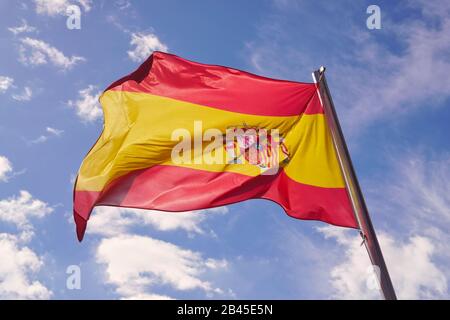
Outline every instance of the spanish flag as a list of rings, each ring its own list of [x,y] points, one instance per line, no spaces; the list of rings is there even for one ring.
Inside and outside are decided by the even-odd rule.
[[[74,189],[74,216],[79,241],[83,238],[91,212],[95,206],[113,206],[177,212],[217,207],[250,199],[267,199],[278,203],[289,216],[299,219],[323,221],[334,225],[357,228],[356,222],[318,93],[317,84],[270,79],[227,67],[192,62],[171,54],[154,52],[136,71],[110,85],[99,98],[104,114],[103,132],[82,163]],[[225,139],[231,131],[236,139]]]

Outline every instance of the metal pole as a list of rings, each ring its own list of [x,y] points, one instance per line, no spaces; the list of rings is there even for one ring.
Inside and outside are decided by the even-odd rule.
[[[381,290],[383,295],[386,300],[396,300],[396,296],[376,235],[365,202],[350,156],[343,134],[325,77],[325,69],[323,66],[313,73],[313,78],[317,88],[324,110],[325,116],[331,132],[333,142],[343,174],[347,191],[349,195],[357,222],[366,248],[373,266],[379,270],[379,281]]]

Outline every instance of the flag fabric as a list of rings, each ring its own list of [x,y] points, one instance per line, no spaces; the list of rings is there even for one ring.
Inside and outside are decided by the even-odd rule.
[[[104,114],[103,132],[82,163],[74,188],[74,216],[79,241],[83,238],[89,217],[95,206],[113,206],[177,212],[217,207],[250,199],[267,199],[278,203],[289,216],[300,219],[317,220],[340,226],[357,228],[356,222],[318,93],[317,84],[270,79],[235,69],[189,61],[171,54],[154,52],[136,71],[110,85],[99,98]],[[228,157],[226,161],[213,161],[221,158],[220,149],[208,147],[213,142],[208,132],[226,132],[230,129],[244,129],[233,144],[224,141],[224,157]],[[182,138],[193,139],[194,151],[180,162],[172,156]],[[263,137],[245,139],[246,131],[253,128],[258,133],[265,131]],[[257,153],[257,162],[248,161],[250,150]],[[266,174],[273,165],[274,159],[279,164],[277,171]],[[269,134],[271,130],[277,132],[277,136]],[[276,157],[267,160],[274,152]]]

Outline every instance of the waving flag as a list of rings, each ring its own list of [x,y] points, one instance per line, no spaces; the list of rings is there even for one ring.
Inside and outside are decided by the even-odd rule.
[[[105,120],[102,134],[82,163],[74,189],[74,216],[77,227],[78,240],[82,240],[92,208],[103,205],[170,211],[185,211],[215,207],[257,198],[272,200],[280,205],[289,216],[300,219],[319,220],[336,225],[357,228],[356,223],[316,86],[315,84],[276,80],[225,67],[192,62],[170,54],[156,52],[134,72],[109,86],[100,98]],[[235,140],[223,142],[223,156],[220,149],[210,147],[219,140],[217,132],[222,132],[224,137],[229,131],[238,132]],[[179,153],[184,161],[173,157]]]

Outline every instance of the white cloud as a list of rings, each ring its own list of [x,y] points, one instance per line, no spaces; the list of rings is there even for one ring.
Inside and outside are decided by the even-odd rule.
[[[63,14],[66,12],[66,8],[71,4],[68,0],[34,0],[34,1],[36,5],[36,13],[45,15],[54,16],[59,14]]]
[[[66,14],[67,7],[71,5],[78,4],[82,6],[85,12],[89,12],[92,7],[92,0],[79,0],[75,1],[63,0],[34,0],[36,7],[36,13],[38,14],[51,16],[64,15]]]
[[[86,59],[80,56],[73,56],[69,57],[64,55],[61,51],[47,43],[41,40],[27,37],[20,39],[21,44],[19,50],[19,61],[26,65],[30,65],[35,66],[50,63],[59,68],[63,70],[68,70],[72,68],[80,62],[86,61]]]
[[[4,93],[5,92],[13,85],[14,79],[11,78],[6,76],[0,76],[0,93]]]
[[[431,239],[434,247],[436,260],[439,264],[439,268],[445,270],[446,275],[450,275],[450,236],[448,232],[450,228],[450,187],[448,183],[450,179],[450,154],[446,152],[439,154],[423,150],[403,151],[402,154],[391,153],[387,158],[392,168],[383,179],[374,179],[370,187],[369,202],[383,214],[383,221],[386,221],[386,225],[395,226],[397,231],[408,234],[417,235]],[[447,286],[450,282],[450,277],[447,276]],[[450,290],[446,296],[450,296]]]
[[[448,233],[450,226],[450,171],[450,155],[446,153],[438,155],[422,151],[406,151],[400,155],[395,153],[386,157],[391,163],[391,168],[384,178],[370,179],[368,204],[384,215],[379,218],[390,231],[379,231],[378,236],[398,297],[402,299],[432,299],[449,297],[450,267],[450,237]],[[345,257],[333,267],[331,283],[335,289],[335,297],[352,298],[378,298],[377,291],[369,290],[366,285],[370,263],[364,247],[360,247],[360,237],[352,237],[344,230],[332,227],[319,229],[327,237],[336,239],[341,248],[345,250]]]
[[[49,127],[48,128],[47,126],[46,131],[52,135],[59,136],[61,136],[64,132],[64,130],[60,130],[55,128]]]
[[[223,262],[217,262],[211,259],[204,260],[199,253],[183,249],[173,244],[148,237],[132,235],[122,235],[113,238],[103,239],[97,249],[96,256],[98,262],[106,265],[107,282],[116,286],[116,292],[125,298],[142,298],[146,299],[165,298],[169,297],[157,295],[151,292],[152,287],[164,285],[169,286],[177,290],[188,290],[199,289],[211,294],[215,292],[220,293],[220,289],[215,288],[207,281],[200,279],[201,274],[211,267],[224,266]]]
[[[205,261],[205,266],[208,268],[213,270],[218,269],[224,269],[228,268],[228,261],[224,259],[220,260],[216,260],[210,258]]]
[[[135,62],[141,62],[148,58],[153,51],[159,51],[168,52],[168,47],[163,43],[160,40],[155,34],[151,33],[132,33],[131,38],[130,45],[135,47],[133,50],[128,51],[128,55],[131,60]]]
[[[420,109],[428,110],[439,105],[450,97],[450,78],[446,75],[450,74],[450,43],[447,39],[450,32],[450,3],[442,1],[432,5],[426,1],[412,1],[407,4],[418,8],[422,13],[422,17],[418,19],[406,19],[402,22],[385,20],[386,25],[394,25],[393,32],[393,42],[402,49],[400,53],[395,51],[366,32],[355,32],[353,39],[359,49],[353,57],[348,57],[358,63],[335,65],[336,69],[341,78],[351,79],[353,75],[358,75],[358,81],[344,82],[336,88],[336,92],[341,92],[337,97],[340,105],[349,107],[343,115],[344,126],[353,131],[362,129],[375,122],[386,118],[395,119],[394,114],[399,116],[410,114],[414,111]],[[349,100],[349,96],[355,97]]]
[[[0,182],[7,182],[8,180],[8,174],[12,172],[13,168],[11,163],[8,158],[5,157],[0,155]]]
[[[14,100],[19,101],[30,101],[33,95],[32,91],[30,87],[24,87],[23,92],[19,94],[13,94],[12,97]]]
[[[450,51],[450,43],[446,40],[450,31],[450,16],[437,18],[442,25],[438,28],[429,27],[425,22],[400,25],[397,34],[399,44],[407,47],[401,56],[388,50],[382,45],[365,36],[358,39],[363,49],[357,58],[365,67],[353,67],[349,66],[342,71],[347,75],[358,74],[359,80],[353,82],[349,88],[350,93],[355,96],[344,119],[345,125],[351,129],[360,129],[364,126],[387,116],[392,119],[393,113],[400,115],[418,108],[429,108],[440,103],[450,96],[450,78],[446,75],[450,74],[450,62],[448,58]],[[342,105],[348,98],[343,98]]]
[[[43,266],[43,259],[35,254],[30,248],[20,245],[21,240],[10,234],[0,233],[0,255],[2,258],[2,263],[0,263],[0,299],[49,299],[53,293],[48,289],[38,280],[33,280],[38,272]]]
[[[17,87],[13,85],[14,81],[14,79],[6,76],[0,76],[0,93],[3,93],[10,89],[10,88],[17,89]],[[12,98],[15,100],[20,101],[29,101],[32,97],[32,89],[29,87],[24,87],[22,92],[18,94],[12,94]]]
[[[393,169],[388,178],[395,177],[395,183],[388,184],[384,181],[379,183],[387,185],[384,191],[387,190],[389,197],[384,201],[384,205],[377,200],[377,205],[383,206],[383,210],[391,212],[399,212],[407,209],[410,219],[404,223],[408,223],[410,228],[415,228],[413,224],[423,227],[425,223],[429,227],[434,226],[445,229],[446,226],[450,227],[450,183],[450,154],[446,153],[442,155],[432,155],[432,153],[425,154],[420,151],[410,151],[402,154],[391,159]],[[376,197],[381,199],[381,194],[377,194]],[[377,189],[379,193],[382,190]]]
[[[38,199],[33,198],[29,192],[21,190],[19,196],[14,196],[6,199],[0,200],[0,221],[2,221],[13,224],[21,230],[32,230],[30,219],[37,218],[41,218],[46,216],[52,212],[53,208],[46,203]]]
[[[51,127],[47,127],[45,131],[49,134],[44,134],[33,140],[29,141],[29,144],[38,144],[42,143],[47,142],[50,137],[53,136],[59,137],[65,132],[62,130],[56,129]]]
[[[95,86],[89,85],[88,87],[79,91],[79,99],[75,101],[69,100],[68,105],[75,108],[78,116],[84,121],[88,122],[92,122],[97,120],[102,117],[102,110],[99,101],[98,101],[102,91],[97,91]]]
[[[95,209],[89,222],[88,233],[107,237],[102,239],[96,250],[96,262],[105,264],[107,282],[115,286],[118,294],[124,299],[171,299],[171,297],[154,293],[154,286],[168,286],[178,290],[190,290],[199,289],[205,291],[207,295],[224,294],[220,288],[213,288],[209,282],[201,279],[204,272],[219,272],[228,268],[228,262],[224,259],[218,260],[210,258],[203,258],[200,253],[187,250],[173,244],[145,236],[130,234],[136,231],[136,227],[151,226],[157,230],[164,231],[182,230],[190,234],[204,234],[201,224],[207,215],[205,212],[189,212],[175,213],[122,208],[100,207]],[[225,213],[227,208],[219,208],[211,210],[218,213]]]
[[[116,0],[115,3],[115,5],[120,9],[118,10],[123,10],[127,9],[131,7],[131,3],[130,0]]]
[[[432,261],[435,256],[435,247],[429,238],[418,236],[412,236],[405,242],[398,241],[388,234],[380,232],[378,236],[398,298],[403,299],[420,299],[443,298],[447,292],[447,282],[444,272]],[[376,299],[381,297],[378,287],[370,285],[371,275],[370,263],[367,253],[358,236],[351,236],[347,230],[334,227],[324,227],[319,229],[327,238],[334,237],[345,252],[344,260],[331,270],[331,283],[335,290],[334,297],[342,299]]]
[[[78,0],[77,2],[82,6],[84,11],[87,12],[89,12],[92,8],[92,0]]]
[[[183,230],[191,234],[197,233],[202,235],[205,231],[199,226],[204,220],[207,213],[202,211],[194,212],[165,212],[150,210],[144,210],[123,208],[105,207],[96,208],[90,219],[88,231],[91,234],[97,234],[105,236],[109,236],[121,234],[130,231],[136,225],[142,226],[149,225],[160,231],[164,231]]]
[[[90,218],[89,222],[89,226],[87,229],[87,234],[98,234],[104,236],[112,236],[121,234],[126,232],[136,223],[140,220],[140,217],[138,216],[139,212],[132,209],[109,207],[97,207],[93,212]]]
[[[119,21],[119,19],[117,15],[110,15],[106,18],[108,22],[109,23],[110,23],[122,32],[128,34],[132,33]]]
[[[151,212],[153,213],[148,213],[144,216],[141,215],[145,224],[149,224],[153,226],[157,229],[163,231],[170,231],[178,229],[182,229],[188,232],[203,233],[203,230],[198,226],[205,218],[205,213],[197,212],[176,213],[170,212]]]
[[[37,30],[35,27],[29,26],[26,20],[24,19],[22,19],[22,23],[21,25],[16,27],[11,27],[7,29],[15,35],[17,35],[23,33],[27,33],[36,32]]]
[[[120,298],[122,299],[120,300],[174,300],[174,299],[168,296],[164,295],[153,294],[143,293],[135,293],[135,294]]]
[[[0,265],[0,299],[48,299],[52,296],[52,292],[40,281],[38,280],[39,272],[44,266],[44,260],[26,245],[34,236],[33,227],[31,223],[31,219],[45,217],[54,210],[45,203],[34,198],[27,191],[21,191],[19,196],[0,200],[0,222],[12,223],[18,228],[19,234],[17,235],[5,233],[0,233],[0,256],[2,259]]]
[[[29,141],[29,144],[40,144],[46,142],[48,140],[48,136],[44,135],[42,135],[37,138],[33,140]]]

